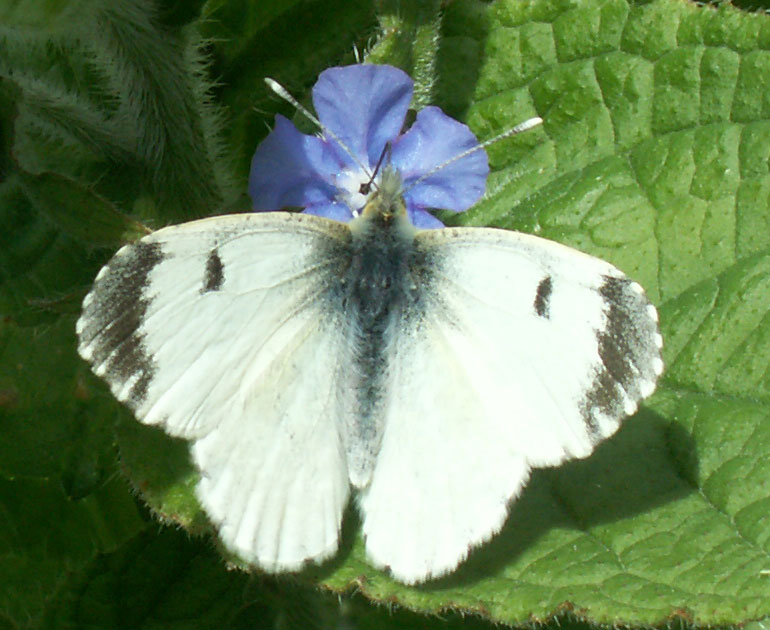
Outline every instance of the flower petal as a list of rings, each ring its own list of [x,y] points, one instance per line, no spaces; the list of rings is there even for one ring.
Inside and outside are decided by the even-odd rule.
[[[333,184],[332,174],[336,174],[341,168],[336,156],[321,139],[300,133],[290,121],[281,115],[277,115],[274,129],[257,148],[252,160],[248,186],[254,210],[272,210],[292,206],[304,207],[309,205],[332,202],[337,192]]]
[[[402,136],[394,142],[390,163],[401,173],[405,188],[437,166],[478,145],[478,140],[467,126],[447,116],[438,107],[430,106],[418,112],[414,125]],[[465,210],[474,204],[484,193],[489,168],[485,150],[479,150],[446,166],[406,192],[404,196],[408,207],[421,208],[440,208],[458,212]]]
[[[437,218],[426,210],[419,208],[413,208],[407,207],[407,214],[410,221],[416,228],[425,230],[426,229],[436,229],[445,227],[445,225]]]
[[[368,167],[373,167],[378,161],[387,142],[394,140],[400,132],[411,100],[413,83],[408,75],[395,67],[384,65],[353,65],[345,67],[330,68],[321,73],[312,91],[313,102],[320,121],[343,141],[351,152]],[[340,152],[344,153],[331,138],[326,138]]]
[[[331,203],[311,205],[304,209],[304,213],[322,217],[342,222],[348,222],[352,220],[353,214],[351,210],[346,204],[338,202],[329,202]]]

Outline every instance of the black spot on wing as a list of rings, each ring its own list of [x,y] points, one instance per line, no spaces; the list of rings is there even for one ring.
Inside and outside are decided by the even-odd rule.
[[[216,249],[212,249],[209,255],[206,262],[203,285],[201,292],[203,293],[213,291],[218,291],[222,286],[224,279],[224,267]]]
[[[535,311],[538,316],[548,319],[550,315],[549,309],[550,305],[550,300],[553,288],[553,282],[551,276],[547,276],[538,284],[534,304]]]
[[[139,406],[146,396],[147,388],[154,372],[154,365],[144,345],[144,337],[140,330],[149,303],[145,295],[149,274],[163,258],[160,244],[139,242],[122,250],[112,258],[96,281],[81,315],[82,328],[79,334],[81,352],[88,350],[90,356],[86,356],[95,370],[103,365],[102,377],[112,386],[114,392],[120,391],[127,381],[132,380],[131,388],[122,398],[133,408]]]
[[[626,414],[626,405],[629,400],[636,404],[644,398],[643,387],[654,384],[658,375],[654,365],[660,360],[659,335],[657,323],[649,311],[649,302],[643,293],[633,288],[638,286],[628,279],[606,276],[599,292],[605,303],[606,322],[602,330],[597,331],[598,352],[601,364],[596,366],[592,386],[586,393],[580,408],[589,434],[596,442],[613,431],[618,423]]]

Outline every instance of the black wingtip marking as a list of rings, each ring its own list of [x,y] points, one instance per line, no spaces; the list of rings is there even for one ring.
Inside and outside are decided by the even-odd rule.
[[[553,282],[551,276],[546,276],[538,285],[534,302],[535,313],[536,312],[538,316],[548,319],[550,315],[549,309],[550,305],[550,300],[553,288]]]
[[[90,361],[94,367],[105,365],[104,379],[117,388],[136,375],[135,381],[125,397],[126,402],[134,409],[145,400],[148,385],[154,373],[154,365],[144,346],[144,336],[140,330],[149,302],[144,295],[150,273],[163,259],[161,244],[140,242],[115,256],[107,265],[105,274],[93,285],[91,302],[84,309],[82,317],[86,323],[80,334],[81,343],[91,346]]]
[[[626,403],[629,399],[637,404],[643,398],[642,387],[645,383],[654,383],[657,379],[655,364],[659,358],[660,350],[656,341],[658,334],[657,322],[649,315],[647,299],[641,291],[635,290],[633,282],[627,278],[619,278],[606,276],[599,292],[607,306],[605,328],[597,332],[598,352],[601,363],[596,370],[592,387],[585,395],[581,408],[588,433],[597,441],[603,437],[598,418],[611,419],[619,422],[626,414]]]
[[[224,267],[216,249],[212,249],[207,258],[203,282],[202,293],[220,290],[224,281]]]
[[[618,384],[605,369],[599,368],[596,372],[592,388],[586,394],[582,406],[582,413],[587,432],[593,442],[597,444],[604,436],[597,417],[601,414],[605,416],[620,417],[623,413],[617,410],[617,406],[622,393]]]

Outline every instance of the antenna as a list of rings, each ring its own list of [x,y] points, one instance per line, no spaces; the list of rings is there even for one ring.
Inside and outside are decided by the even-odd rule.
[[[388,147],[384,148],[374,173],[371,173],[369,167],[362,163],[343,141],[286,90],[283,86],[273,79],[265,77],[264,81],[272,91],[292,105],[319,128],[323,133],[333,139],[370,178],[367,186],[375,185],[374,178],[380,167]],[[541,124],[543,120],[539,117],[533,117],[471,148],[464,151],[435,167],[410,184],[402,193],[406,192],[449,165],[469,155],[501,140],[521,133]]]
[[[264,80],[267,85],[272,91],[292,105],[301,113],[317,126],[326,135],[332,138],[367,175],[371,177],[370,169],[360,161],[357,157],[338,136],[327,127],[314,115],[296,99],[280,84],[271,78],[265,77]]]
[[[466,150],[435,167],[410,184],[403,192],[405,192],[417,185],[449,165],[475,152],[483,149],[503,139],[519,134],[543,123],[543,120],[539,117],[533,117],[471,148]]]

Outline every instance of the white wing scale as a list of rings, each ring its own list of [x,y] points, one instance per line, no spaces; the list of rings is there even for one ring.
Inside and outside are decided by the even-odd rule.
[[[337,547],[341,518],[349,493],[346,461],[337,421],[347,402],[337,394],[338,375],[329,365],[345,366],[347,359],[339,313],[325,312],[322,296],[329,266],[338,260],[331,254],[348,235],[346,226],[314,217],[273,213],[218,217],[162,229],[121,250],[99,274],[78,323],[81,355],[93,364],[95,372],[107,380],[115,396],[128,404],[143,423],[161,425],[169,434],[193,440],[192,456],[202,475],[196,492],[226,546],[247,560],[274,571],[298,569],[307,559],[319,561],[333,554]]]
[[[502,527],[510,501],[518,495],[533,467],[555,465],[570,457],[587,457],[599,441],[615,432],[624,416],[635,411],[638,402],[652,391],[662,366],[656,313],[637,285],[608,263],[552,242],[519,233],[485,229],[449,229],[420,233],[415,243],[427,255],[425,274],[417,268],[415,282],[427,282],[429,300],[421,312],[404,315],[407,325],[395,327],[389,355],[393,358],[385,390],[384,437],[371,483],[359,497],[368,554],[377,566],[387,567],[403,582],[412,583],[439,576],[455,568],[472,547],[488,539]]]

